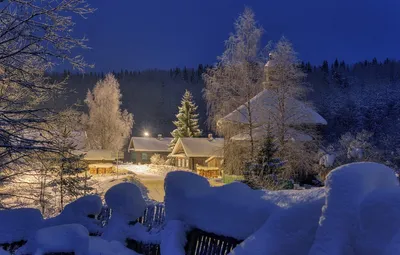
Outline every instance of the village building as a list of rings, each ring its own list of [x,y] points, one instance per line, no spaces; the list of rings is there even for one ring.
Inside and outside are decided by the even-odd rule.
[[[173,158],[175,166],[190,169],[197,172],[200,168],[205,169],[208,167],[213,167],[219,171],[222,164],[223,156],[223,152],[224,138],[213,138],[211,134],[206,138],[179,138],[169,157]]]
[[[169,146],[173,138],[169,137],[163,137],[159,134],[156,138],[152,137],[132,137],[129,143],[128,150],[128,158],[125,159],[133,163],[142,164],[146,164],[150,163],[150,158],[155,154],[159,154],[162,158],[167,159],[168,154],[171,152]]]

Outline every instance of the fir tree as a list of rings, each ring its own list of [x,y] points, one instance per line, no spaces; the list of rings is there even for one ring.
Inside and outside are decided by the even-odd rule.
[[[339,62],[337,58],[336,58],[334,62],[334,69],[336,69],[337,70],[339,66]]]
[[[188,76],[188,72],[186,66],[185,66],[183,70],[183,77],[182,77],[185,82],[188,82],[189,77]]]
[[[199,114],[196,113],[198,107],[196,105],[194,101],[191,93],[187,90],[186,90],[181,101],[181,106],[177,108],[180,110],[176,116],[177,120],[172,123],[177,127],[171,134],[174,138],[171,142],[170,146],[171,150],[175,145],[179,138],[186,137],[197,137],[201,136],[201,131],[198,124],[198,118]]]
[[[280,160],[276,158],[276,156],[278,152],[278,148],[271,133],[271,130],[269,129],[260,147],[259,153],[257,159],[257,164],[260,166],[259,173],[257,173],[260,177],[261,178],[265,178],[266,175],[274,174],[278,174],[276,172],[279,167],[280,161]]]

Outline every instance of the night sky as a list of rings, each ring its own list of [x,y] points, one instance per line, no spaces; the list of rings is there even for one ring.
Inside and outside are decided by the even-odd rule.
[[[273,0],[204,0],[200,1],[182,0],[118,0],[114,1],[98,0],[87,0],[98,10],[86,20],[78,19],[75,32],[80,35],[86,35],[90,40],[88,44],[92,49],[83,53],[88,61],[95,64],[95,71],[105,71],[127,69],[132,70],[152,68],[167,69],[177,66],[197,67],[198,63],[211,64],[216,63],[216,57],[223,52],[225,41],[233,30],[233,22],[243,10],[245,5],[253,9],[259,22],[265,30],[263,39],[265,43],[270,40],[278,40],[283,34],[292,41],[302,60],[317,64],[325,59],[332,61],[337,57],[349,63],[375,57],[382,61],[386,57],[400,59],[400,0],[394,0]]]

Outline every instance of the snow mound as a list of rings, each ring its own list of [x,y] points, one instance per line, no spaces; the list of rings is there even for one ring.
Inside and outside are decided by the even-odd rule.
[[[167,175],[165,182],[165,187],[166,195],[165,199],[166,209],[166,219],[182,221],[192,227],[196,227],[205,231],[238,239],[244,239],[253,233],[267,220],[269,216],[278,206],[262,198],[265,192],[253,190],[243,183],[237,182],[219,187],[211,187],[206,179],[200,176],[191,173],[183,172],[174,172]]]
[[[395,236],[392,239],[389,244],[386,248],[384,255],[389,255],[400,254],[400,229]]]
[[[82,197],[69,204],[64,208],[63,213],[68,213],[72,214],[85,216],[92,215],[99,215],[102,209],[102,201],[100,197],[96,195],[89,195]]]
[[[358,227],[358,212],[360,204],[365,197],[371,192],[377,189],[382,188],[398,187],[398,182],[395,174],[393,170],[381,164],[375,163],[363,162],[345,165],[337,168],[328,174],[326,181],[326,188],[327,196],[320,220],[320,225],[317,231],[315,241],[310,251],[309,255],[334,254],[339,254],[344,255],[353,253],[351,240],[354,240]]]
[[[278,206],[282,208],[289,208],[295,205],[305,203],[309,203],[320,199],[325,197],[326,193],[325,188],[312,188],[314,189],[296,190],[282,190],[274,191],[264,190],[264,194],[263,199],[272,202]]]
[[[105,197],[106,204],[112,209],[112,213],[116,212],[121,215],[125,215],[128,219],[134,220],[138,219],[142,215],[146,208],[146,204],[143,198],[140,190],[135,184],[131,183],[121,183],[112,187],[106,192]]]
[[[166,255],[185,255],[185,251],[184,247],[185,247],[187,241],[186,234],[189,229],[189,227],[183,222],[175,220],[172,220],[167,222],[162,232],[161,243],[160,248],[161,254]]]
[[[208,180],[198,175],[191,172],[177,171],[168,173],[165,179],[164,184],[165,196],[164,200],[166,205],[165,209],[166,213],[166,220],[180,218],[176,216],[181,213],[181,209],[182,204],[180,203],[187,195],[192,194],[207,192],[210,187]]]
[[[23,240],[27,240],[34,234],[37,229],[41,228],[44,220],[42,215],[40,211],[36,209],[30,208],[19,208],[21,209],[0,210],[0,244],[10,243],[19,241]]]
[[[105,240],[98,237],[90,237],[89,242],[89,251],[88,255],[135,255],[139,254],[127,248],[119,242],[115,241],[111,241],[111,242]]]
[[[100,197],[95,195],[89,195],[80,198],[73,202],[67,205],[61,213],[61,214],[53,218],[45,220],[44,226],[47,227],[70,224],[78,224],[82,225],[87,228],[90,233],[97,233],[101,232],[101,227],[99,221],[93,218],[87,217],[90,215],[97,215],[101,213],[102,207],[102,202]]]
[[[230,254],[235,255],[245,255],[249,254],[256,255],[262,255],[266,254],[273,255],[290,255],[294,254],[299,255],[307,255],[313,243],[315,234],[318,227],[318,223],[322,208],[325,199],[321,198],[308,203],[302,203],[286,209],[277,210],[265,223],[262,227],[233,250]]]
[[[12,254],[8,252],[1,248],[0,249],[0,255],[10,255]]]
[[[396,188],[377,190],[368,195],[361,204],[360,211],[360,230],[357,241],[356,252],[357,254],[370,255],[383,255],[390,242],[400,229],[400,188]],[[395,255],[399,253],[391,253]]]
[[[77,255],[87,255],[89,247],[89,233],[87,229],[81,225],[77,224],[70,224],[66,225],[62,225],[56,226],[40,229],[37,231],[33,240],[28,241],[27,245],[24,246],[19,249],[16,254],[18,255],[27,254],[37,254],[39,255],[49,253],[73,252]]]

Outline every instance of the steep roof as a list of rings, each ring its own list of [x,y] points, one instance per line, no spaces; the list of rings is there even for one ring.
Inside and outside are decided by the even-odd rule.
[[[183,148],[183,150],[187,157],[206,157],[219,156],[223,156],[223,152],[224,138],[213,138],[211,141],[207,138],[180,138],[172,151],[171,156],[179,154],[180,152],[179,148]]]
[[[169,146],[173,138],[169,137],[164,137],[160,139],[159,138],[147,137],[132,137],[128,148],[128,151],[132,151],[130,150],[141,152],[168,152],[170,151]]]
[[[278,104],[278,98],[274,92],[268,90],[264,90],[250,100],[250,104],[253,123],[261,125],[267,123],[271,118],[271,116],[276,116],[278,112],[276,107]],[[326,125],[327,121],[320,115],[318,113],[302,102],[293,98],[288,98],[285,103],[286,103],[287,114],[286,119],[286,124],[317,124]],[[218,122],[225,121],[235,122],[244,124],[249,123],[247,109],[245,105],[242,105],[234,111],[230,113]]]

